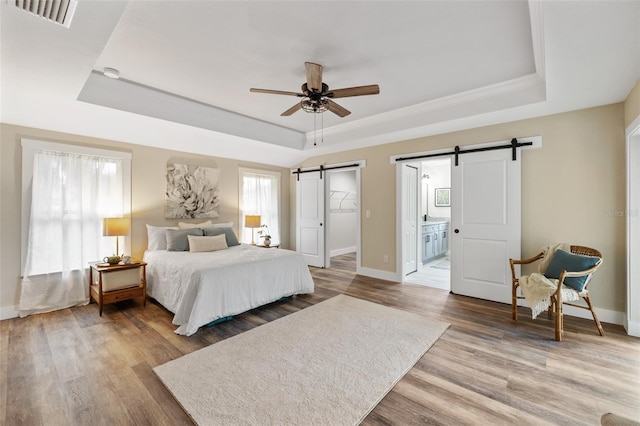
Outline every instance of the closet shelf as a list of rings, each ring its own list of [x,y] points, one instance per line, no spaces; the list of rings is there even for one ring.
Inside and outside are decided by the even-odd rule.
[[[335,213],[346,213],[357,212],[357,204],[356,193],[350,191],[330,190],[330,212]]]

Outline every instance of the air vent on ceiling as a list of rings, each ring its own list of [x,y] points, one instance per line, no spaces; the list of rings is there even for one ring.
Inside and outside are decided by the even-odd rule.
[[[43,18],[49,21],[63,26],[69,28],[72,19],[78,2],[77,0],[15,0],[15,6],[24,11]]]

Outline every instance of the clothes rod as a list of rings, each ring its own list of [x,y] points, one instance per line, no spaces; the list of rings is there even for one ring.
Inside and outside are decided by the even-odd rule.
[[[503,149],[512,149],[512,160],[514,161],[517,159],[516,154],[516,149],[520,147],[533,145],[533,142],[518,142],[516,138],[513,138],[510,144],[475,148],[463,150],[458,146],[454,147],[454,151],[420,155],[408,157],[401,157],[396,159],[396,162],[420,159],[455,155],[455,166],[458,166],[458,156],[461,154],[487,151]]]
[[[356,163],[352,164],[335,166],[324,167],[322,164],[318,168],[312,169],[307,169],[303,170],[299,168],[291,173],[297,175],[297,181],[300,178],[300,174],[313,172],[320,171],[320,179],[324,178],[323,177],[323,171],[330,170],[347,168],[360,167],[360,163]]]

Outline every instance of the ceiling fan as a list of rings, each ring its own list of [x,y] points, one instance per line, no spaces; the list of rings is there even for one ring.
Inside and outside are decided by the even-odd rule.
[[[303,98],[300,102],[283,112],[280,116],[289,116],[301,109],[310,113],[322,113],[328,110],[341,117],[348,116],[351,112],[330,99],[358,96],[379,94],[379,88],[378,84],[330,90],[328,85],[322,82],[322,65],[305,61],[306,81],[301,87],[301,92],[295,92],[265,89],[251,88],[249,92],[285,95]]]

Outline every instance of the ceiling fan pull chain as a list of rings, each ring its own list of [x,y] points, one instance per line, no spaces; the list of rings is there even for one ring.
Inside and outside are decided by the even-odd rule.
[[[325,142],[324,141],[323,133],[324,127],[323,119],[324,115],[325,114],[321,114],[321,143]]]
[[[316,114],[314,114],[314,146],[317,146],[317,133],[316,118]]]

